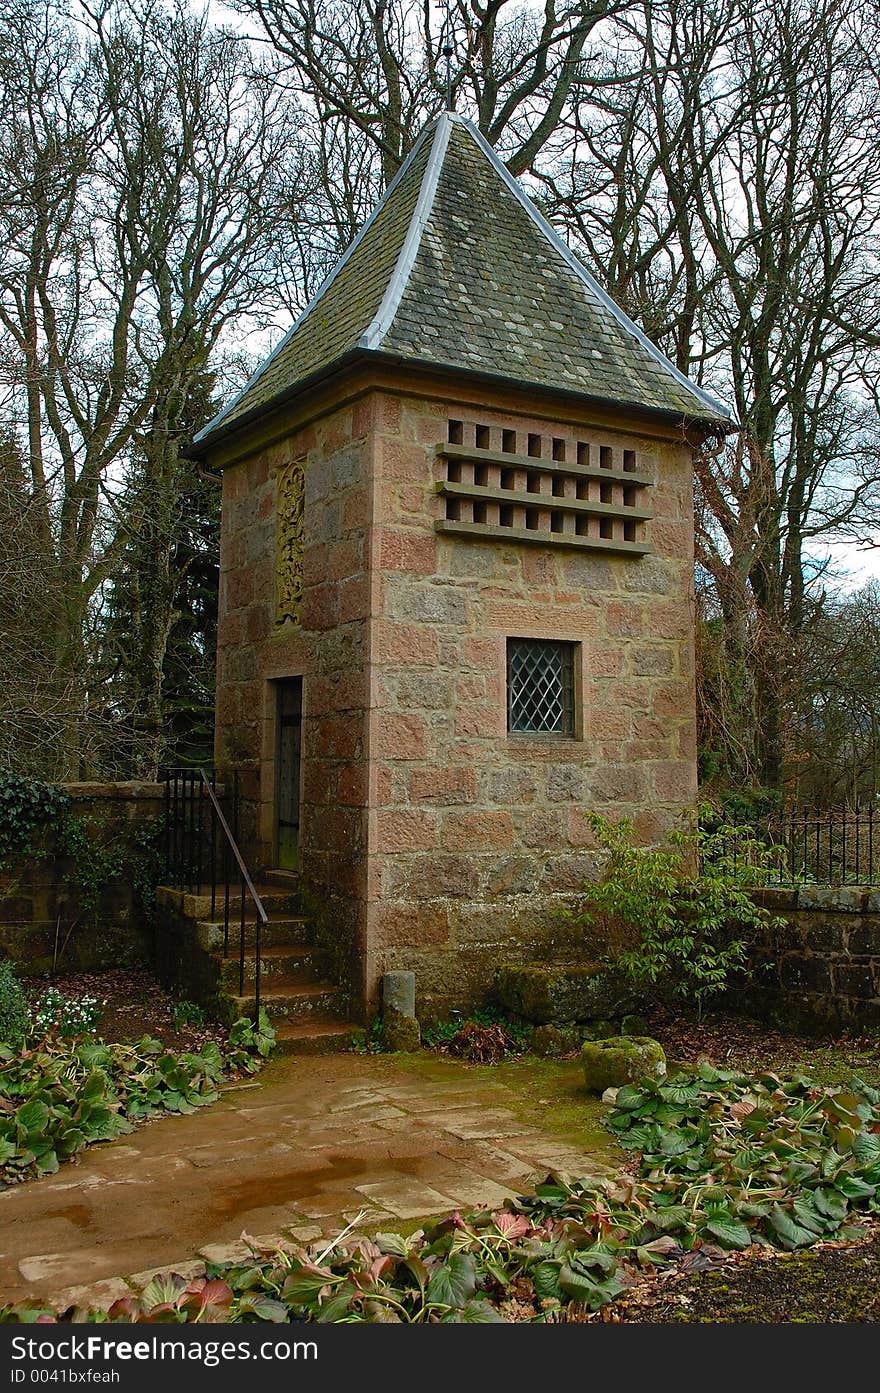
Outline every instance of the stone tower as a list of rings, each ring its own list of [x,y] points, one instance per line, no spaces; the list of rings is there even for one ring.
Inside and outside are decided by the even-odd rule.
[[[696,792],[692,585],[692,447],[731,428],[728,411],[676,370],[590,277],[468,121],[447,112],[424,131],[379,206],[289,333],[241,392],[196,439],[193,452],[223,473],[216,766],[243,771],[248,855],[255,866],[296,871],[339,949],[338,962],[363,1010],[373,1003],[382,971],[413,968],[422,1011],[472,1004],[486,992],[498,961],[525,961],[570,949],[559,908],[595,869],[584,809],[631,815],[645,840],[655,839]]]

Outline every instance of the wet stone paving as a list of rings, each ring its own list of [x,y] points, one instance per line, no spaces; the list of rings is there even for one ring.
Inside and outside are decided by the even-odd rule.
[[[577,1087],[576,1066],[555,1066],[561,1082],[554,1099],[544,1099],[546,1070],[536,1078],[523,1066],[504,1066],[497,1071],[421,1055],[416,1058],[339,1054],[315,1058],[286,1058],[271,1062],[258,1079],[226,1087],[219,1102],[194,1114],[157,1119],[117,1142],[95,1146],[55,1175],[6,1189],[0,1196],[0,1302],[34,1296],[63,1302],[110,1299],[146,1282],[151,1272],[170,1268],[194,1276],[206,1260],[221,1261],[246,1255],[242,1234],[267,1241],[283,1236],[305,1244],[354,1222],[359,1229],[413,1229],[421,1219],[483,1205],[498,1206],[552,1168],[577,1176],[614,1170],[618,1159],[612,1139],[597,1126],[597,1109]]]

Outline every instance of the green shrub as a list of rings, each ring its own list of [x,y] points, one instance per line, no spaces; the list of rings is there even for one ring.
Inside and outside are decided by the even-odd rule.
[[[524,1053],[530,1048],[533,1030],[531,1025],[493,1007],[475,1008],[466,1018],[459,1016],[450,1020],[436,1022],[423,1031],[423,1044],[428,1048],[446,1052],[451,1042],[459,1036],[466,1027],[473,1024],[486,1028],[501,1026],[508,1037],[509,1045],[505,1052],[511,1054]]]
[[[381,1015],[376,1014],[367,1028],[353,1032],[349,1051],[360,1054],[369,1054],[385,1052],[384,1026]]]
[[[636,940],[616,953],[615,965],[636,983],[659,986],[702,1007],[707,997],[727,988],[731,975],[746,969],[749,930],[783,923],[753,901],[752,890],[766,882],[768,871],[775,862],[776,849],[757,840],[746,827],[731,827],[714,819],[710,831],[699,810],[687,815],[687,826],[669,831],[666,847],[636,847],[633,823],[627,818],[615,823],[595,813],[586,815],[597,841],[609,855],[602,880],[584,885],[582,907],[573,916],[584,925],[603,927],[607,941],[613,941],[615,927],[622,924]]]
[[[30,1023],[30,1016],[26,994],[11,964],[3,959],[0,963],[0,1044],[4,1044],[15,1050],[20,1049],[26,1038]]]
[[[185,1026],[201,1027],[205,1024],[206,1016],[204,1008],[194,1002],[185,999],[173,1004],[171,1011],[172,1018],[175,1029],[179,1030]]]
[[[142,826],[133,826],[121,845],[112,821],[90,815],[74,815],[69,794],[61,787],[7,773],[0,775],[0,870],[19,873],[27,863],[53,856],[61,858],[63,882],[76,892],[77,917],[94,923],[98,920],[104,895],[110,885],[124,877],[130,880],[143,921],[150,922],[155,914],[155,892],[163,870],[164,817],[154,817]]]

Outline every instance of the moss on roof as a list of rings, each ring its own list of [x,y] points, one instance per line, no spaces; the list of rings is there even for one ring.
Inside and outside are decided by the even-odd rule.
[[[421,135],[404,167],[356,239],[293,328],[238,397],[200,434],[199,441],[268,405],[355,350],[393,355],[411,363],[486,373],[542,388],[563,389],[626,406],[730,423],[729,412],[679,372],[610,301],[529,201],[470,123],[447,112]]]

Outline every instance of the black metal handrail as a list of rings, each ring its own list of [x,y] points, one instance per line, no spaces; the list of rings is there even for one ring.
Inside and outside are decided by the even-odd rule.
[[[211,895],[211,921],[216,920],[218,891],[223,893],[223,957],[230,955],[231,886],[236,874],[239,884],[239,995],[244,996],[245,964],[246,894],[254,905],[254,973],[255,1023],[259,1021],[261,986],[261,931],[268,922],[267,914],[238,845],[240,800],[238,774],[232,774],[231,795],[232,828],[221,806],[214,774],[209,778],[204,769],[179,768],[165,769],[165,861],[168,880],[174,887],[197,894],[201,892],[203,871],[207,871]]]

